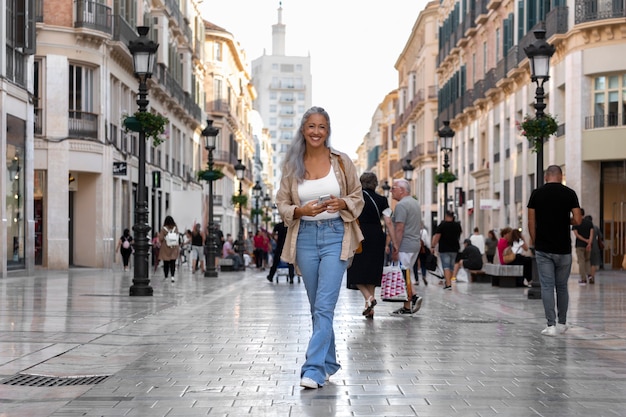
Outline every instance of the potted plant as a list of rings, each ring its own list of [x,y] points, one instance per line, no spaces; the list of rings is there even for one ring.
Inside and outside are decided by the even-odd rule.
[[[557,132],[558,128],[558,123],[555,117],[548,113],[546,113],[540,118],[533,117],[526,113],[522,122],[516,122],[517,128],[522,136],[525,136],[531,143],[533,152],[537,152],[545,139]]]
[[[247,205],[248,197],[249,196],[241,194],[243,195],[233,195],[231,198],[231,202],[233,206],[237,206],[246,207]]]
[[[161,136],[165,131],[165,126],[169,123],[169,119],[156,113],[136,111],[132,116],[126,116],[123,121],[125,131],[143,132],[147,138],[151,138],[154,146],[160,145],[165,139]]]
[[[224,173],[221,170],[217,169],[214,169],[210,170],[202,170],[197,172],[197,176],[198,180],[211,181],[215,181],[220,179],[224,177]]]
[[[443,171],[445,172],[439,173],[435,176],[435,183],[438,184],[442,184],[454,182],[457,178],[452,172],[448,171]]]

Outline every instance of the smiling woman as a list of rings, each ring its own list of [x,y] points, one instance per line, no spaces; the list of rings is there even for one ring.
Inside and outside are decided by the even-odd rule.
[[[333,126],[336,137],[340,137],[345,151],[352,157],[356,157],[356,150],[370,126],[372,116],[385,96],[397,87],[398,74],[394,66],[410,36],[412,28],[420,12],[429,1],[423,0],[395,0],[391,2],[370,2],[366,4],[354,1],[318,0],[313,8],[308,2],[265,0],[230,0],[215,7],[215,2],[204,2],[202,6],[204,18],[230,32],[246,51],[248,58],[253,60],[266,54],[272,54],[272,31],[278,20],[277,9],[282,2],[281,23],[286,33],[286,56],[310,56],[314,83],[312,87],[312,101],[325,104],[326,111],[340,116],[334,118]],[[380,32],[385,34],[384,47],[376,47],[376,58],[372,60],[372,45],[381,46]],[[345,53],[345,49],[332,46],[340,43],[350,43],[350,53]],[[359,19],[344,19],[348,15],[353,15],[358,8]],[[265,93],[260,86],[256,86],[260,97]],[[264,119],[265,124],[269,126],[269,119]],[[345,97],[350,97],[347,107]]]

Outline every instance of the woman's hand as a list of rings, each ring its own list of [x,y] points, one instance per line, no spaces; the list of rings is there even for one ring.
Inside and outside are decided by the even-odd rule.
[[[326,210],[330,213],[334,213],[347,208],[347,206],[346,202],[342,199],[331,195],[331,198],[323,203],[321,204],[326,206]]]

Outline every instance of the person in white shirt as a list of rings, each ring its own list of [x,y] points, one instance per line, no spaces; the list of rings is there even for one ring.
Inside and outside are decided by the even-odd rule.
[[[479,233],[479,228],[475,227],[473,231],[473,233],[469,238],[473,246],[477,247],[479,249],[481,256],[485,256],[485,239],[483,235]]]

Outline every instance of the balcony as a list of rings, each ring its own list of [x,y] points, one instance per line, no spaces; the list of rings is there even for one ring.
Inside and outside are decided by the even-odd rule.
[[[213,153],[215,163],[225,165],[230,165],[234,166],[238,163],[238,159],[236,155],[229,151],[223,150],[215,150]]]
[[[167,69],[163,64],[158,64],[153,78],[157,80],[160,85],[164,87],[169,94],[170,98],[179,106],[185,110],[192,118],[198,121],[202,120],[202,110],[194,101],[189,94],[186,93],[175,78],[171,76],[171,75]]]
[[[112,21],[111,8],[105,5],[97,3],[93,0],[77,0],[75,3],[75,18],[74,27],[79,28],[79,27],[91,29],[109,34],[112,34]]]
[[[575,3],[575,24],[615,18],[622,18],[626,16],[625,13],[624,0],[611,0],[607,1],[589,0],[577,0]]]
[[[612,113],[608,113],[610,114],[605,114],[589,116],[585,117],[585,129],[589,130],[594,129],[612,127],[617,127],[626,126],[626,114]]]
[[[83,138],[98,139],[98,115],[94,113],[78,111],[69,111],[68,122],[68,136],[73,137]]]
[[[136,31],[122,16],[118,15],[113,15],[113,25],[112,40],[120,42],[126,46],[131,40],[135,40],[138,36]]]

